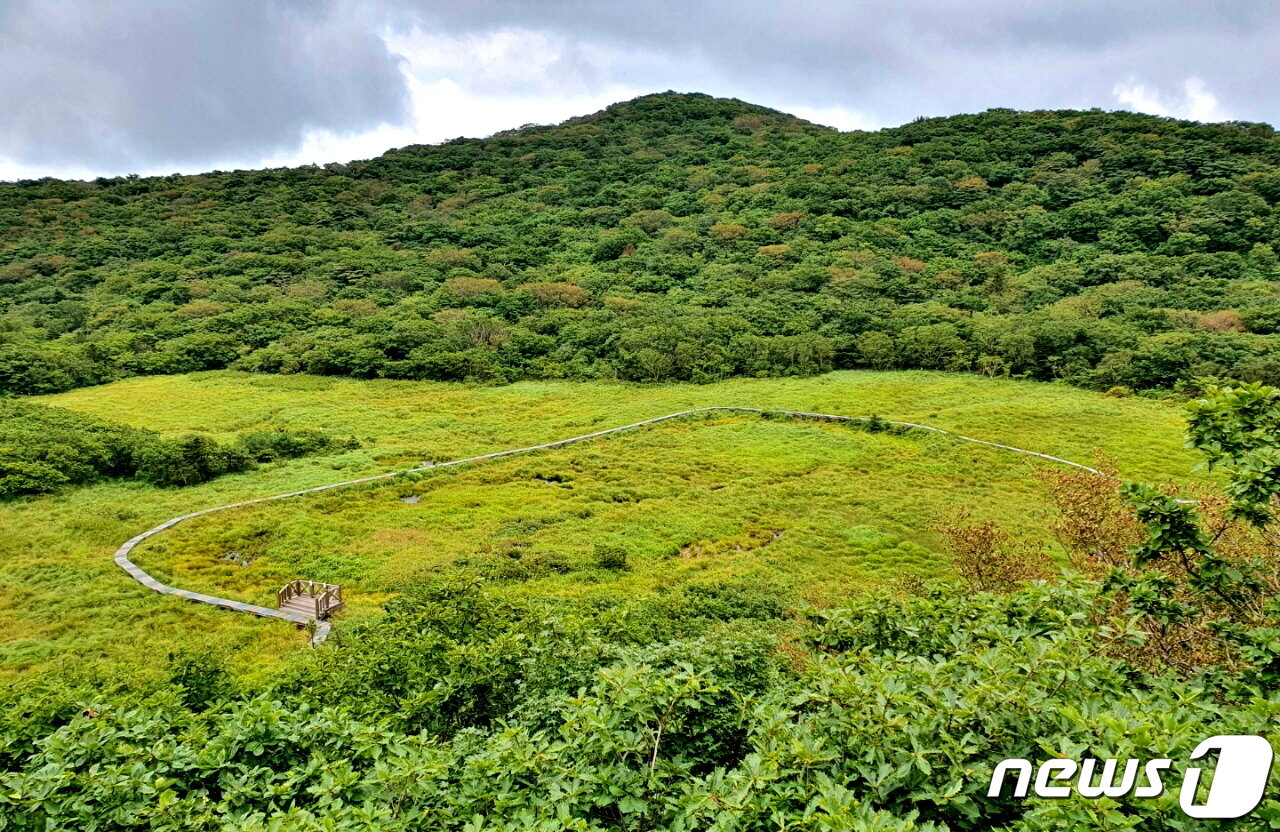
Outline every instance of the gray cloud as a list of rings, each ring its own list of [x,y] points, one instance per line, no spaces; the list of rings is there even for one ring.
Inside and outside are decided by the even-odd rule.
[[[1251,0],[1084,0],[1054,4],[1028,0],[704,0],[324,0],[202,0],[174,6],[150,0],[15,0],[0,12],[0,156],[27,166],[155,169],[171,162],[186,167],[234,161],[245,166],[285,156],[311,132],[359,133],[387,123],[404,131],[449,130],[452,122],[522,96],[576,98],[611,90],[697,90],[740,97],[777,107],[854,112],[873,125],[1002,106],[1025,108],[1130,107],[1204,117],[1280,122],[1280,7]],[[383,39],[427,33],[426,49],[453,56],[413,73],[420,83],[449,80],[460,88],[467,110],[412,110],[398,58]],[[545,35],[558,56],[535,75],[522,76],[514,57],[437,45],[445,39],[483,38],[510,31]]]
[[[252,0],[203,0],[180,4],[156,2],[47,2],[33,0],[2,6],[0,27],[0,153],[29,164],[150,167],[227,159],[251,159],[297,145],[306,129],[325,128],[352,131],[406,118],[407,95],[396,57],[357,9],[337,2],[256,2]]]
[[[1280,88],[1273,80],[1280,71],[1280,7],[1242,0],[1126,0],[1078,0],[1072,3],[1046,3],[1039,0],[805,0],[742,2],[731,0],[650,0],[640,3],[569,0],[439,0],[430,3],[401,0],[397,23],[470,31],[515,25],[571,33],[583,39],[700,56],[726,85],[815,106],[837,104],[874,113],[880,123],[899,123],[921,114],[939,115],[1002,106],[1025,108],[1117,107],[1113,87],[1131,78],[1176,95],[1189,77],[1198,77],[1219,95],[1226,110],[1245,120],[1280,121]]]

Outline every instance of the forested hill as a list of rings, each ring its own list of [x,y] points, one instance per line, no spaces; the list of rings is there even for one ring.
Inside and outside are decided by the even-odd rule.
[[[833,367],[922,367],[1059,378],[1094,387],[1154,388],[1209,375],[1280,383],[1280,139],[1264,124],[1201,125],[1127,113],[1008,111],[924,120],[874,133],[841,133],[743,102],[669,93],[636,99],[554,127],[526,127],[484,139],[411,147],[348,165],[85,182],[42,181],[0,185],[0,392],[43,393],[140,374],[220,368],[416,379],[614,378],[652,380],[818,372]]]

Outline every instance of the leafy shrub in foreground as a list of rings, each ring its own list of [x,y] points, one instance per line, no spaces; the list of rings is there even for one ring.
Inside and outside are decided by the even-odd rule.
[[[1106,801],[985,798],[994,762],[1012,756],[1185,757],[1199,740],[1216,733],[1253,733],[1280,714],[1277,695],[1148,675],[1097,648],[1096,584],[1028,585],[1006,596],[939,588],[908,598],[868,597],[813,614],[787,635],[788,661],[778,651],[784,632],[703,620],[693,637],[631,646],[582,632],[593,620],[579,604],[510,610],[501,595],[480,587],[432,590],[437,598],[366,624],[358,635],[308,658],[293,681],[196,711],[158,695],[140,707],[91,697],[92,716],[76,716],[10,759],[0,779],[0,813],[6,829],[97,829],[656,830],[1045,829],[1187,829],[1174,792],[1158,799]],[[501,713],[459,722],[456,707],[492,680],[518,691]],[[519,668],[500,683],[500,661],[481,662],[509,634],[519,647],[500,654]],[[1280,807],[1269,801],[1236,828],[1266,828]],[[337,679],[328,693],[309,692],[321,678]],[[414,728],[400,714],[408,703],[417,711]]]

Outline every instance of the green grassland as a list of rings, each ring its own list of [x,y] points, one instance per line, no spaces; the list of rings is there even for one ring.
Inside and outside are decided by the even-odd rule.
[[[295,577],[338,582],[347,587],[350,616],[371,613],[407,578],[428,569],[486,576],[510,591],[573,595],[658,591],[683,582],[747,575],[780,583],[817,604],[904,575],[946,571],[932,524],[958,509],[1041,535],[1048,509],[1032,473],[1041,462],[935,435],[869,433],[840,425],[720,414],[659,425],[574,446],[309,497],[239,509],[190,521],[138,548],[134,560],[162,581],[238,599],[271,605],[277,586]],[[841,372],[807,379],[740,379],[708,385],[641,386],[611,383],[527,382],[502,387],[216,372],[140,378],[43,398],[38,401],[167,433],[202,432],[221,439],[246,430],[315,428],[360,438],[361,450],[288,461],[181,490],[115,481],[0,506],[0,667],[7,675],[122,661],[148,673],[174,648],[213,644],[232,653],[240,673],[260,673],[306,640],[295,628],[156,595],[129,580],[110,560],[114,547],[137,532],[186,511],[355,477],[563,438],[709,404],[772,407],[909,420],[1086,462],[1096,447],[1115,457],[1123,476],[1192,483],[1195,456],[1182,448],[1182,417],[1176,405],[1140,398],[1115,399],[1065,386],[929,372]],[[628,554],[630,570],[607,570],[593,561],[596,545],[620,545]]]

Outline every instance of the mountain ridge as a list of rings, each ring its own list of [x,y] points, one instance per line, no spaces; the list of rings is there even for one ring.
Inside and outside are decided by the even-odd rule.
[[[516,138],[587,125],[613,124],[633,120],[642,121],[657,114],[657,122],[678,126],[683,123],[650,104],[696,103],[704,105],[684,114],[698,120],[762,117],[768,126],[788,126],[813,129],[826,134],[861,135],[893,134],[920,125],[955,123],[959,120],[975,120],[1023,116],[1067,118],[1098,115],[1130,117],[1139,125],[1143,121],[1234,130],[1261,137],[1275,137],[1275,128],[1268,123],[1237,120],[1206,122],[1125,110],[1081,109],[1021,109],[996,107],[980,111],[934,116],[921,116],[906,123],[867,130],[843,130],[811,121],[787,112],[732,97],[719,97],[704,93],[667,90],[638,96],[610,104],[595,112],[571,117],[556,123],[530,123],[501,130],[485,136],[461,136],[435,143],[416,143],[390,148],[373,157],[316,164],[263,168],[213,169],[196,173],[106,176],[83,180],[54,177],[0,181],[0,186],[61,182],[107,183],[121,181],[166,179],[262,171],[344,167],[366,163],[404,152],[421,152],[438,147]]]

